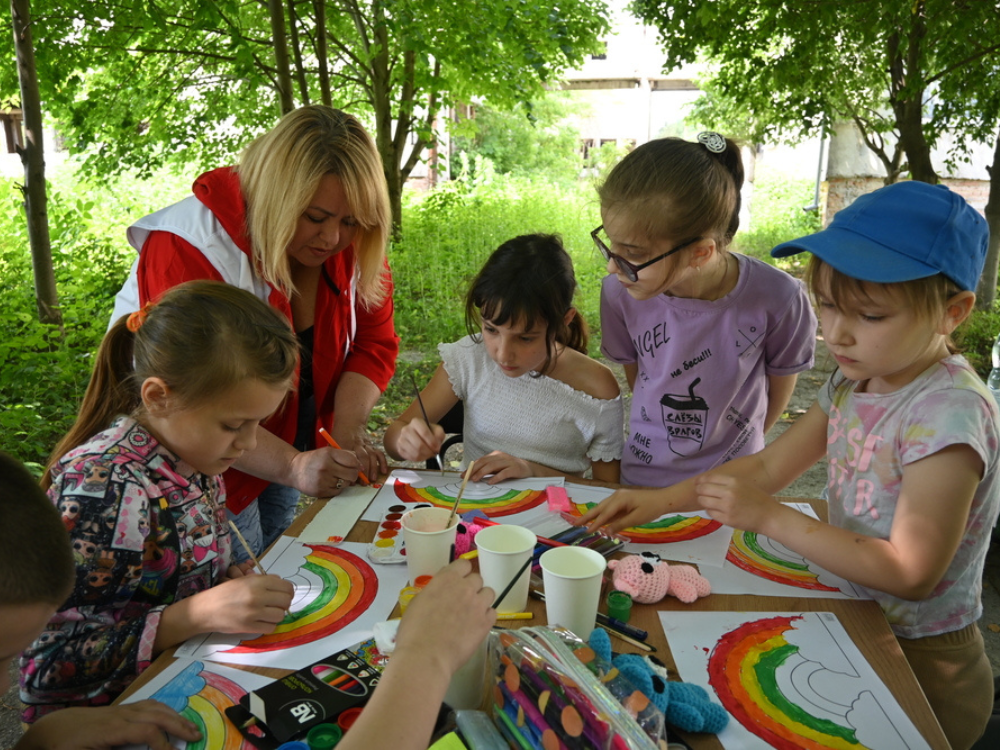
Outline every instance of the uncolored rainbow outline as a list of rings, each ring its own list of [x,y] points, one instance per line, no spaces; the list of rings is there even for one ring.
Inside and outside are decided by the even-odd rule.
[[[255,750],[254,746],[243,738],[224,713],[225,709],[237,704],[246,690],[222,675],[204,669],[202,662],[195,662],[150,697],[155,700],[178,706],[177,698],[183,697],[187,704],[177,712],[196,725],[202,736],[202,740],[185,745],[188,750]],[[193,669],[194,665],[198,665],[198,677],[204,681],[204,687],[195,693],[176,692],[188,682],[187,677]]]
[[[289,612],[273,633],[242,642],[224,653],[255,653],[285,649],[313,642],[337,632],[355,620],[370,606],[378,591],[378,578],[367,562],[349,551],[324,544],[306,544],[312,550],[299,569],[307,569],[324,582],[322,593],[301,610]]]
[[[803,748],[833,748],[839,750],[859,750],[862,746],[853,729],[814,716],[782,693],[776,679],[777,670],[791,656],[799,651],[798,647],[789,643],[784,635],[801,616],[795,615],[759,619],[745,623],[722,636],[710,654],[708,664],[709,681],[724,708],[749,731],[779,750],[799,750]]]
[[[711,534],[722,526],[721,522],[699,516],[674,515],[661,518],[647,524],[623,529],[616,533],[632,542],[647,544],[671,543],[688,541]],[[585,513],[597,503],[571,503],[571,513],[578,517]]]
[[[463,514],[468,511],[479,510],[491,517],[511,515],[531,509],[542,503],[546,497],[545,490],[528,489],[524,490],[511,489],[495,497],[478,499],[463,497],[458,506],[458,513]],[[438,487],[414,487],[410,484],[396,480],[393,489],[397,497],[404,502],[426,502],[438,507],[452,508],[456,496],[446,494]]]
[[[734,531],[727,554],[727,560],[741,569],[756,576],[779,583],[800,588],[822,591],[841,592],[839,588],[820,583],[817,574],[810,569],[807,562],[799,563],[775,557],[764,550],[757,541],[757,533],[742,531]]]

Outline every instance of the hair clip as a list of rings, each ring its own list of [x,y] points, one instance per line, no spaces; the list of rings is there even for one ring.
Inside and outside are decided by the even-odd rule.
[[[143,324],[152,305],[151,303],[147,303],[145,306],[129,315],[126,321],[126,326],[129,331],[135,334]]]
[[[706,131],[699,134],[697,137],[698,142],[705,146],[710,152],[718,154],[724,152],[727,147],[726,141],[724,137],[718,133],[710,131]]]

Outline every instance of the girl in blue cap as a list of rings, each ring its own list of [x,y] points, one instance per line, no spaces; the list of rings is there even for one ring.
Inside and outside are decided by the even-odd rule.
[[[955,348],[950,335],[972,312],[989,236],[984,219],[959,196],[942,186],[906,181],[860,197],[821,232],[777,246],[771,253],[779,257],[806,251],[812,253],[807,279],[818,309],[825,341],[838,366],[806,415],[760,453],[735,460],[670,488],[659,490],[620,490],[585,516],[581,522],[616,529],[647,522],[669,511],[702,509],[729,526],[766,535],[830,571],[863,586],[881,606],[953,749],[969,748],[984,730],[994,702],[992,672],[976,622],[982,614],[980,591],[984,561],[1000,503],[998,409],[986,386]],[[828,458],[829,524],[814,520],[772,498],[824,455]]]

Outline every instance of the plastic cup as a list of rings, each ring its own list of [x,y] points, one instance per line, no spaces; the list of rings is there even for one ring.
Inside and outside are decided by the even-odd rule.
[[[531,556],[537,543],[537,536],[527,528],[514,525],[497,525],[485,527],[476,534],[475,541],[478,550],[479,568],[485,586],[492,588],[497,595],[503,592],[518,571],[522,572],[516,583],[498,604],[496,610],[501,613],[526,611],[530,576],[530,570],[523,565]]]
[[[419,576],[427,575],[432,576],[450,563],[460,517],[456,513],[449,528],[445,527],[451,512],[451,508],[421,507],[409,511],[403,514],[401,521],[404,537],[406,559],[410,582],[414,583]]]
[[[622,591],[613,590],[606,596],[607,610],[608,616],[623,622],[627,622],[629,618],[633,600],[630,595]]]
[[[562,625],[586,642],[595,626],[603,574],[606,567],[606,559],[596,551],[585,547],[567,546],[550,549],[540,556],[544,586],[547,620],[549,625]]]
[[[443,701],[454,710],[475,710],[481,708],[486,696],[486,678],[487,644],[488,638],[484,638],[480,645],[473,653],[464,665],[455,672],[450,682]]]

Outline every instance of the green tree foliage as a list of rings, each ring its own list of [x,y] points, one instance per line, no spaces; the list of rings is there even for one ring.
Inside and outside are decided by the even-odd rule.
[[[435,138],[435,117],[452,103],[485,96],[496,107],[509,107],[541,95],[544,84],[591,52],[609,28],[604,0],[488,0],[472,3],[443,0],[291,0],[280,4],[230,0],[38,0],[33,3],[33,27],[43,101],[71,151],[85,154],[90,171],[103,175],[127,171],[146,175],[168,161],[185,163],[190,169],[227,163],[250,137],[270,127],[289,99],[294,105],[321,102],[349,110],[370,122],[384,163],[397,222],[403,183]],[[0,71],[0,101],[15,98],[16,80],[5,70]],[[13,38],[9,27],[0,36],[5,54]],[[268,7],[284,8],[284,18],[272,19]],[[276,50],[287,49],[287,70]]]
[[[566,92],[552,92],[535,101],[516,104],[512,109],[502,110],[487,105],[475,107],[475,135],[454,137],[452,145],[453,161],[460,154],[480,155],[489,159],[499,173],[543,176],[559,182],[572,182],[578,179],[581,170],[580,135],[570,118],[580,109]],[[453,174],[457,171],[453,163]]]
[[[841,120],[853,122],[885,168],[888,183],[907,173],[914,179],[937,183],[938,167],[932,163],[931,150],[946,131],[955,137],[949,161],[965,158],[970,143],[994,141],[1000,119],[1000,10],[996,2],[969,0],[911,0],[907,2],[846,2],[839,0],[633,0],[637,16],[658,28],[667,69],[705,58],[714,69],[705,85],[712,97],[699,111],[701,118],[732,124],[754,141],[793,140],[816,133]],[[996,288],[997,254],[1000,247],[1000,169],[991,174],[992,197],[986,213],[993,235],[987,266],[988,294],[979,294],[991,304]]]

